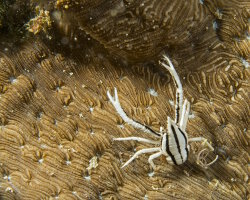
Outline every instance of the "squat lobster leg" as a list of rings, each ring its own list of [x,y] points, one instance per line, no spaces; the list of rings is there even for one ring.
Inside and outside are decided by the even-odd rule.
[[[207,163],[205,159],[208,155],[208,153],[202,156],[202,155],[206,149],[207,148],[203,149],[198,153],[197,159],[197,163],[203,167],[204,168],[206,168],[216,162],[218,158],[218,156],[217,154],[214,160],[213,160],[209,163]],[[212,151],[214,151],[214,149],[210,143],[208,143],[207,139],[206,139],[203,137],[194,137],[196,138],[191,138],[187,140],[190,142],[202,142],[202,145],[207,145],[208,148]]]
[[[154,159],[162,155],[163,154],[161,150],[160,152],[158,152],[154,154],[153,153],[150,157],[149,155],[148,161],[152,167],[154,171],[155,169],[155,165],[153,161]]]
[[[159,147],[155,147],[157,148],[152,148],[142,149],[138,151],[120,168],[122,168],[126,166],[135,159],[138,158],[136,157],[142,154],[154,152],[159,151],[161,151],[161,148]],[[150,163],[153,169],[155,167],[154,164],[152,166],[152,160],[151,158],[151,163]]]
[[[180,123],[180,128],[183,130],[187,129],[186,128],[187,123],[189,115],[190,109],[190,103],[186,100],[185,99],[183,106],[183,107]]]
[[[137,141],[142,142],[153,144],[160,144],[160,141],[155,141],[139,137],[125,137],[123,138],[113,138],[113,140],[120,141],[124,141],[133,140]]]
[[[115,87],[114,90],[115,96],[113,97],[111,96],[109,91],[107,91],[107,95],[109,99],[115,108],[117,112],[125,122],[129,124],[135,128],[140,129],[145,132],[148,133],[152,134],[159,137],[161,136],[161,134],[154,131],[148,127],[140,123],[135,121],[127,116],[123,109],[121,107],[118,97],[117,89]]]
[[[176,95],[175,114],[175,122],[178,126],[180,122],[181,113],[182,115],[183,92],[182,85],[178,75],[176,72],[174,67],[172,63],[169,58],[165,55],[163,55],[163,58],[165,62],[166,60],[169,65],[168,65],[163,62],[160,61],[159,63],[168,70],[174,79],[174,82],[177,88],[176,91]]]
[[[211,145],[211,144],[208,143],[206,138],[202,137],[194,137],[196,138],[192,138],[188,139],[188,142],[202,142],[203,141],[202,145],[203,143],[203,145],[207,145],[210,150],[213,151],[214,151],[214,149]]]

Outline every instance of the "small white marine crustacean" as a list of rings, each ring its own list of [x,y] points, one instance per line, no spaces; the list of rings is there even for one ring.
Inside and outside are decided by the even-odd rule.
[[[110,101],[122,119],[127,123],[137,129],[139,129],[156,137],[156,141],[144,138],[138,137],[113,138],[118,141],[124,141],[131,140],[153,144],[155,147],[142,149],[136,152],[122,167],[122,168],[126,166],[130,163],[140,155],[146,153],[154,153],[148,157],[148,161],[154,170],[155,168],[154,159],[162,155],[166,156],[167,162],[171,164],[180,165],[184,163],[188,158],[189,153],[190,149],[189,143],[201,141],[205,145],[212,151],[215,149],[208,143],[206,139],[202,137],[188,138],[188,134],[185,132],[188,119],[190,107],[190,103],[185,99],[183,104],[183,91],[181,82],[179,77],[175,70],[173,65],[168,57],[164,55],[163,58],[164,62],[159,63],[168,70],[174,79],[175,84],[177,88],[176,91],[175,118],[173,121],[170,117],[167,117],[167,121],[168,123],[166,133],[161,126],[159,133],[155,131],[149,127],[138,122],[128,117],[122,108],[119,101],[118,96],[117,90],[118,89],[114,88],[114,96],[113,98],[108,90],[107,95]],[[207,163],[205,158],[207,155],[203,155],[206,150],[205,148],[199,152],[197,159],[197,163],[206,168],[213,163],[218,159],[218,155],[216,155],[215,159],[209,163]]]

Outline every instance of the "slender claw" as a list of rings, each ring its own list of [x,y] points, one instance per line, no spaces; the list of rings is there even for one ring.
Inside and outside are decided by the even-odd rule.
[[[111,95],[108,89],[107,94],[107,95],[112,104],[116,104],[114,103],[119,102],[117,91],[117,90],[114,86],[114,90],[115,96],[114,97],[112,96]]]
[[[160,64],[164,67],[170,71],[172,70],[169,66],[164,63],[160,61],[159,60],[159,64]]]
[[[114,87],[115,99],[115,101],[119,101],[118,96],[118,95],[116,87]]]
[[[109,91],[107,91],[107,95],[110,101],[113,105],[116,111],[124,121],[125,122],[131,125],[135,128],[140,129],[147,133],[150,133],[158,137],[159,137],[162,135],[152,130],[146,126],[140,123],[133,120],[134,119],[129,118],[125,112],[122,108],[119,101],[117,89],[114,86],[114,97],[111,96]]]
[[[173,69],[174,69],[174,68],[171,61],[170,60],[166,55],[163,55],[163,57],[166,61],[167,60],[168,63],[170,68]]]
[[[113,101],[113,98],[110,93],[108,89],[107,94],[107,95],[110,101]]]

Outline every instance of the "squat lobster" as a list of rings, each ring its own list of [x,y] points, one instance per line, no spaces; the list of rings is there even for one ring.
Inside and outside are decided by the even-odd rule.
[[[188,159],[188,155],[190,150],[189,142],[203,141],[203,144],[206,144],[211,151],[214,151],[214,148],[209,144],[205,138],[201,137],[189,138],[185,130],[187,124],[190,107],[190,103],[185,99],[184,104],[183,103],[183,91],[179,76],[176,72],[174,67],[170,60],[167,56],[163,56],[164,61],[167,61],[168,65],[162,62],[159,63],[168,70],[174,79],[177,88],[176,93],[175,118],[174,122],[170,117],[167,117],[168,123],[167,132],[163,132],[163,127],[160,128],[160,132],[156,132],[147,126],[135,121],[127,116],[120,104],[118,97],[117,89],[114,87],[114,97],[111,96],[109,91],[107,91],[107,95],[110,101],[113,105],[120,116],[124,121],[132,126],[137,129],[140,129],[145,132],[154,135],[159,141],[150,140],[145,138],[137,137],[114,138],[114,140],[120,141],[133,140],[152,144],[157,145],[157,147],[149,148],[142,149],[138,151],[122,166],[122,168],[126,166],[140,155],[140,154],[157,152],[149,156],[148,162],[149,162],[153,169],[155,169],[155,166],[153,160],[158,157],[162,155],[166,156],[167,162],[171,164],[180,165],[184,163]],[[199,154],[196,162],[205,168],[214,163],[218,158],[217,154],[215,159],[209,163],[206,163],[205,159],[201,157],[201,153],[206,149],[203,149]]]

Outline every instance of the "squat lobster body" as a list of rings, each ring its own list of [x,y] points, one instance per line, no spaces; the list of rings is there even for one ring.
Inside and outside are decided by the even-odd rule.
[[[184,163],[187,160],[189,152],[190,146],[189,148],[187,134],[183,131],[168,117],[168,132],[163,134],[162,141],[162,150],[165,155],[169,155],[169,157],[167,157],[167,159],[169,163],[173,162],[176,165],[180,165]]]
[[[209,144],[205,138],[201,137],[194,138],[188,139],[188,135],[185,131],[188,119],[190,107],[189,101],[185,100],[183,104],[183,92],[181,83],[178,74],[177,74],[173,65],[167,56],[163,56],[164,61],[168,62],[168,65],[164,63],[160,62],[160,64],[168,70],[171,74],[174,79],[177,88],[176,91],[175,118],[174,122],[170,117],[167,118],[168,120],[167,132],[163,133],[162,127],[160,128],[160,132],[156,132],[147,126],[135,121],[127,116],[123,109],[122,110],[118,97],[117,90],[118,89],[114,88],[115,97],[111,96],[109,91],[107,91],[107,95],[109,99],[115,108],[117,112],[125,122],[137,129],[140,129],[147,133],[154,135],[158,139],[157,141],[146,139],[147,138],[136,137],[114,138],[114,140],[122,141],[129,140],[133,140],[141,142],[150,143],[158,146],[156,147],[139,150],[121,167],[124,167],[134,160],[138,155],[146,153],[158,152],[150,155],[148,161],[154,170],[155,166],[152,160],[162,155],[166,156],[166,160],[171,164],[180,165],[184,163],[188,158],[189,153],[190,149],[189,142],[196,141],[204,141],[204,144],[206,144],[210,150],[214,151],[214,148]],[[218,156],[211,162],[209,163],[201,163],[205,161],[198,160],[205,168],[213,163],[217,160]]]

